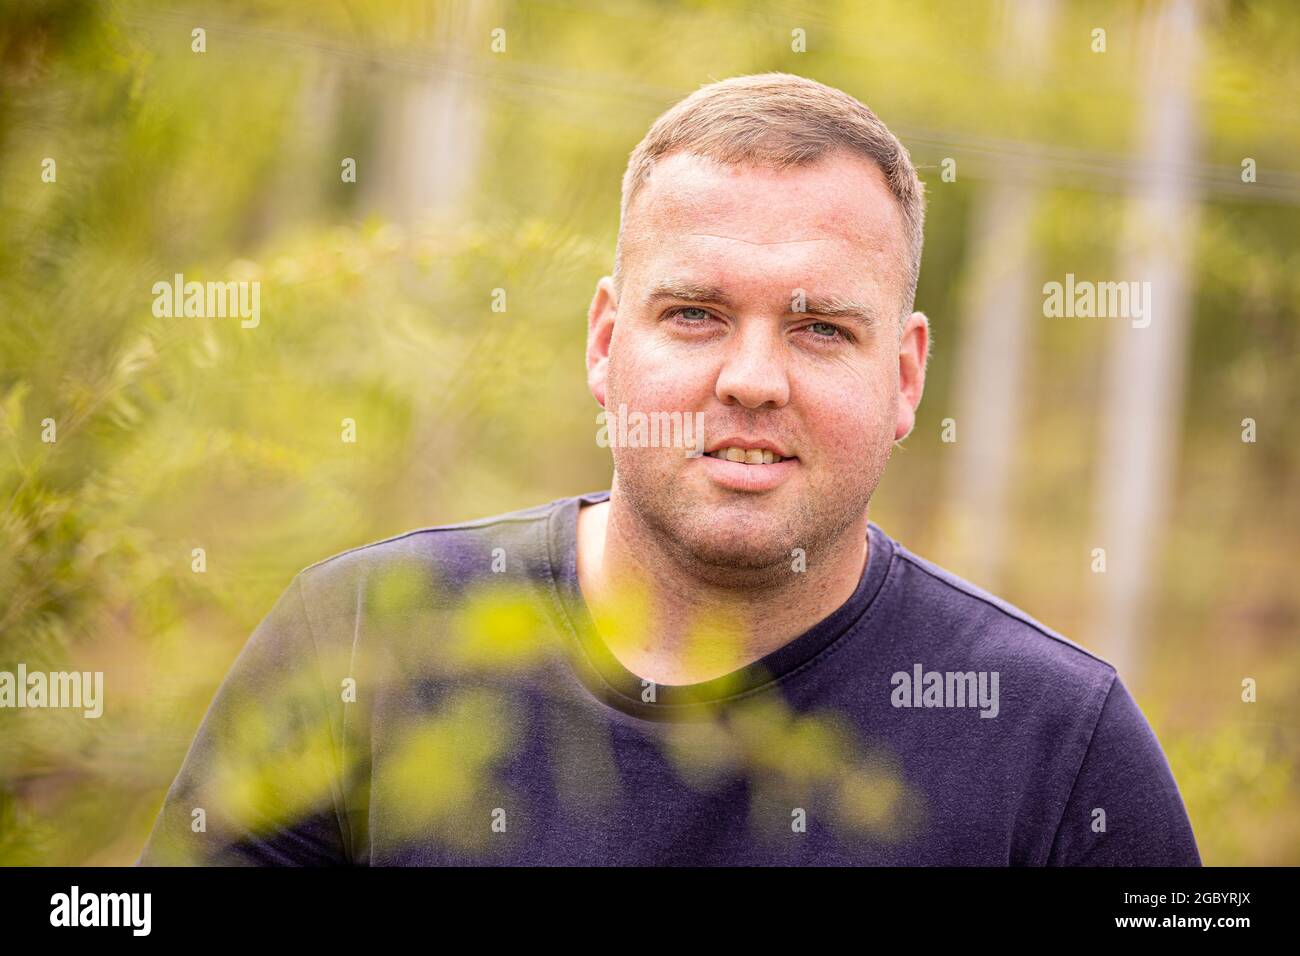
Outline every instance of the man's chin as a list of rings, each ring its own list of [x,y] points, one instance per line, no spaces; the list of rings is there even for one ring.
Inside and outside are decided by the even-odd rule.
[[[796,557],[791,549],[809,546],[803,538],[812,516],[784,488],[762,493],[738,493],[707,484],[678,480],[676,493],[665,495],[662,489],[676,479],[663,475],[657,481],[638,474],[630,480],[620,473],[615,479],[623,496],[651,532],[675,552],[679,561],[714,581],[745,584],[788,573]]]
[[[712,569],[721,574],[731,573],[747,575],[788,571],[792,560],[791,550],[794,546],[779,532],[770,518],[759,523],[724,511],[708,513],[675,535],[678,546],[690,555],[694,563],[704,569]]]

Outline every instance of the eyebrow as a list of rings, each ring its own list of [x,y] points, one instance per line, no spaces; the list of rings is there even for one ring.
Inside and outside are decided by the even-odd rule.
[[[858,321],[870,328],[874,328],[880,323],[877,311],[867,304],[835,295],[805,295],[805,309],[799,314]],[[645,300],[647,306],[663,300],[671,299],[721,305],[730,307],[734,301],[719,287],[672,280],[667,280],[653,285]]]

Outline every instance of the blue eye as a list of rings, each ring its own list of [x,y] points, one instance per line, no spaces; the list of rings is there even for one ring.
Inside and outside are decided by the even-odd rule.
[[[852,341],[851,335],[838,326],[828,322],[815,322],[804,327],[813,331],[814,337],[823,338],[828,340],[838,338],[845,342]]]
[[[673,310],[670,314],[677,317],[687,319],[689,323],[694,324],[695,321],[708,318],[710,314],[704,309],[697,307],[681,307]],[[695,315],[687,315],[692,312]]]

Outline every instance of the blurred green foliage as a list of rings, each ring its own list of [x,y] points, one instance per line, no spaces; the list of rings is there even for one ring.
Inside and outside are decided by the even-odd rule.
[[[953,145],[1054,143],[1088,162],[1040,165],[1036,245],[1045,274],[1101,272],[1112,260],[1125,196],[1113,159],[1131,155],[1143,45],[1128,4],[1068,4],[1050,33],[1044,74],[1031,83],[1005,64],[1005,9],[991,3],[751,5],[735,2],[509,3],[347,2],[38,0],[0,8],[0,496],[0,667],[105,670],[110,704],[98,722],[61,712],[0,711],[0,863],[121,863],[133,860],[221,675],[294,572],[328,554],[410,528],[496,513],[608,485],[609,457],[592,442],[597,407],[584,387],[584,315],[596,278],[609,270],[625,156],[660,110],[705,81],[741,73],[788,69],[846,88],[872,106],[910,146],[931,197],[919,302],[936,330],[929,386],[916,432],[895,456],[872,516],[915,550],[947,564],[941,509],[945,465],[938,424],[948,414],[970,248],[968,226],[982,168],[941,185],[937,166]],[[1203,195],[1177,484],[1136,694],[1171,757],[1207,864],[1300,863],[1296,548],[1300,386],[1300,195],[1255,199],[1226,187]],[[1030,354],[1023,464],[1017,469],[1006,597],[1085,644],[1087,535],[1104,328],[1046,323]],[[1262,178],[1300,171],[1300,10],[1285,2],[1208,4],[1198,90],[1203,166],[1232,181],[1244,155],[1258,160]],[[409,214],[380,176],[404,94],[449,83],[477,120],[472,145],[448,125],[437,148],[467,150],[473,178],[430,216]],[[258,278],[263,284],[260,327],[242,330],[237,319],[156,319],[151,285],[178,272],[190,280]],[[859,790],[858,818],[874,820],[897,796]],[[1111,51],[1098,57],[1086,39],[1095,24],[1108,27]],[[408,742],[416,764],[448,728]],[[1241,703],[1240,677],[1258,679],[1260,703]],[[452,722],[471,728],[484,705],[470,700]],[[1259,421],[1259,444],[1242,445],[1238,422]],[[491,54],[489,29],[507,27],[507,53]],[[341,181],[341,158],[357,159],[358,182]],[[342,419],[358,422],[357,443],[339,442]],[[808,53],[791,51],[791,28],[806,29]],[[206,550],[207,573],[191,573],[192,548]],[[495,288],[508,289],[508,311],[491,310]],[[206,53],[191,51],[193,28],[206,29]],[[42,442],[43,419],[57,422],[57,442]],[[45,157],[57,161],[56,181],[41,180]]]

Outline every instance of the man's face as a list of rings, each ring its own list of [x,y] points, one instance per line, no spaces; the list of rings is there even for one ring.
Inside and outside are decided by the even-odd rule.
[[[680,555],[718,569],[770,570],[789,565],[794,547],[812,554],[860,525],[895,441],[909,433],[920,397],[927,344],[926,318],[915,312],[899,330],[904,286],[905,243],[901,211],[877,166],[865,159],[840,151],[806,167],[783,170],[724,166],[683,152],[661,159],[633,203],[624,230],[623,287],[616,299],[611,280],[602,279],[591,307],[588,352],[589,386],[607,411],[704,413],[704,449],[765,448],[786,458],[771,465],[688,456],[687,449],[667,447],[613,448],[618,493],[643,524]]]

